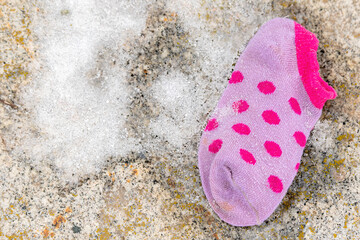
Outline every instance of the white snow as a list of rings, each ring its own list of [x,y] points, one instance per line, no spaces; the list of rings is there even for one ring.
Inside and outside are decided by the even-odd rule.
[[[329,153],[327,154],[332,154],[334,151],[335,142],[336,134],[333,124],[330,120],[324,120],[320,121],[320,119],[315,125],[311,136],[310,141],[318,151],[323,151]]]
[[[16,150],[19,154],[23,152],[35,162],[49,161],[68,178],[72,175],[77,176],[92,172],[100,167],[106,158],[110,156],[124,156],[130,151],[138,150],[137,139],[128,138],[124,125],[127,113],[128,93],[125,82],[126,72],[124,68],[127,55],[123,49],[127,39],[138,36],[145,26],[147,1],[92,0],[88,1],[62,0],[51,1],[47,0],[41,2],[45,11],[43,15],[38,15],[35,20],[35,31],[38,41],[40,60],[33,66],[37,68],[32,84],[23,90],[22,99],[24,106],[29,110],[33,126],[28,127],[28,134],[22,135],[22,141],[21,148]],[[36,137],[30,133],[32,127],[41,133]],[[111,65],[115,60],[117,65]],[[113,55],[106,53],[112,51]]]
[[[44,0],[39,2],[44,12],[35,17],[34,22],[40,59],[34,63],[35,71],[32,84],[24,89],[22,95],[23,104],[29,112],[30,119],[26,129],[17,134],[21,141],[20,147],[13,151],[20,156],[26,156],[38,164],[44,161],[52,164],[67,177],[74,175],[74,179],[83,174],[92,173],[101,167],[106,159],[111,156],[125,156],[131,151],[138,151],[148,148],[161,151],[163,146],[154,146],[159,143],[150,139],[143,141],[129,137],[125,124],[130,97],[126,82],[129,70],[125,63],[131,56],[127,52],[129,44],[139,37],[145,26],[148,10],[153,2],[146,0],[90,0],[86,1],[66,0]],[[169,69],[158,78],[149,90],[162,109],[158,117],[150,120],[149,133],[169,142],[174,149],[178,149],[200,132],[205,123],[207,114],[213,110],[226,84],[238,55],[256,30],[265,21],[263,16],[259,16],[248,11],[253,8],[269,9],[268,5],[257,5],[251,2],[235,1],[221,2],[208,1],[168,0],[165,5],[166,11],[177,13],[179,24],[188,32],[186,42],[193,50],[197,63],[191,67],[195,70],[187,75],[176,69]]]
[[[154,94],[155,99],[157,100],[162,107],[159,117],[153,120],[152,121],[150,127],[153,133],[162,137],[174,146],[178,148],[188,141],[199,129],[199,123],[196,121],[199,119],[199,115],[203,109],[201,109],[199,105],[200,97],[197,91],[196,85],[193,79],[189,76],[175,70],[173,70],[168,73],[165,73],[159,77],[158,81],[153,86],[151,90]]]

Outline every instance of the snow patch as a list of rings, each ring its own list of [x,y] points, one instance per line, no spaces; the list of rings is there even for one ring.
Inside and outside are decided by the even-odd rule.
[[[124,125],[128,111],[126,107],[128,103],[128,90],[126,84],[126,61],[129,57],[124,50],[124,44],[129,38],[138,37],[141,31],[145,26],[147,1],[90,0],[92,1],[58,0],[54,1],[47,0],[41,2],[44,13],[35,17],[35,33],[38,39],[39,53],[40,58],[34,66],[36,70],[32,84],[24,89],[22,95],[23,104],[30,114],[31,121],[28,128],[17,134],[23,139],[20,148],[14,151],[18,154],[24,154],[37,164],[43,161],[47,161],[61,171],[70,180],[73,175],[75,180],[80,175],[92,172],[100,168],[107,157],[114,156],[124,156],[130,151],[135,151],[139,148],[137,139],[130,138]],[[36,134],[31,133],[35,129]]]
[[[320,150],[329,153],[333,153],[335,144],[335,140],[336,136],[335,130],[333,126],[333,122],[329,120],[325,120],[321,121],[319,120],[314,127],[310,140],[313,146],[318,150]]]
[[[198,89],[192,77],[175,70],[171,70],[171,71],[160,76],[157,82],[153,85],[151,90],[153,93],[155,98],[162,107],[160,114],[157,118],[151,121],[150,127],[153,134],[158,135],[166,139],[169,143],[178,148],[180,148],[184,143],[188,142],[191,138],[199,129],[200,125],[198,120],[202,110],[200,105],[199,107],[200,97],[197,91]]]

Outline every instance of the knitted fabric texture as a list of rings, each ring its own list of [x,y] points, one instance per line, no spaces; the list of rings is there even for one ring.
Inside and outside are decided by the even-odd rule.
[[[271,215],[282,200],[293,180],[299,168],[302,154],[311,130],[321,115],[322,108],[325,102],[336,97],[336,91],[322,80],[318,72],[319,66],[316,57],[318,42],[316,36],[294,21],[284,18],[276,18],[263,25],[251,40],[239,59],[236,65],[228,84],[203,133],[199,148],[199,166],[203,188],[210,205],[220,218],[232,225],[241,226],[259,225]]]

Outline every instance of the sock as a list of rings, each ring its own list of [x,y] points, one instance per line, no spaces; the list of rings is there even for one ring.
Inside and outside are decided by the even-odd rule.
[[[336,91],[320,78],[316,53],[318,42],[316,36],[294,21],[284,18],[276,18],[263,25],[251,40],[239,59],[237,63],[227,86],[204,130],[199,147],[199,168],[204,191],[211,206],[221,219],[230,224],[238,226],[246,226],[259,225],[271,215],[282,200],[293,180],[299,168],[302,153],[311,130],[319,118],[324,104],[327,100],[336,98]]]

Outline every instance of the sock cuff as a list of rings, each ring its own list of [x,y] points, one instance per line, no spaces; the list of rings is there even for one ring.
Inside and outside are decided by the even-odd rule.
[[[295,22],[295,38],[297,61],[299,73],[304,86],[309,96],[311,102],[316,108],[321,109],[327,100],[334,99],[337,95],[335,90],[324,81],[321,77],[319,73],[319,65],[317,60],[317,56],[318,40],[315,35],[311,32],[307,30],[299,24]]]

